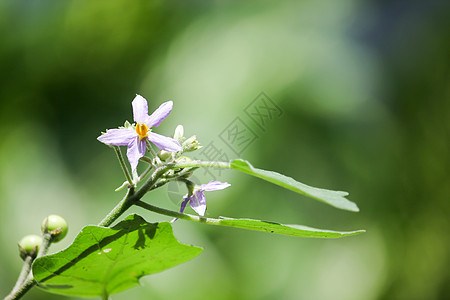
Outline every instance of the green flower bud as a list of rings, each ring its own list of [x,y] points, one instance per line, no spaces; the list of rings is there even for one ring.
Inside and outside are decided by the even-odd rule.
[[[18,245],[19,249],[19,253],[21,258],[24,259],[28,256],[35,258],[37,254],[42,243],[42,239],[40,236],[36,235],[28,235],[24,237],[23,237],[19,243]]]
[[[171,157],[172,153],[171,152],[167,152],[167,151],[162,150],[160,151],[159,151],[157,155],[158,155],[158,156],[162,161],[166,161],[167,159]]]
[[[68,230],[68,225],[66,221],[61,217],[57,215],[50,215],[44,219],[41,225],[41,229],[44,234],[49,232],[52,236],[52,242],[58,242],[62,240],[67,234]]]
[[[182,125],[178,125],[175,130],[175,132],[173,138],[181,143],[184,138],[183,135],[184,137],[184,127]]]
[[[177,159],[176,158],[176,163],[179,163],[190,162],[193,160],[188,157],[182,156],[180,157]]]
[[[191,152],[201,148],[200,143],[197,141],[196,136],[197,135],[194,135],[192,136],[182,143],[183,150],[187,152]]]
[[[133,128],[132,124],[130,123],[128,122],[130,121],[125,121],[124,126],[124,128]]]

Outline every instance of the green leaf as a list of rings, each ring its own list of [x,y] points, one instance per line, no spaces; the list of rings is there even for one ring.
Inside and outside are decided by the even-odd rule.
[[[123,291],[137,285],[139,280],[143,276],[159,272],[187,261],[202,253],[202,249],[197,247],[179,243],[173,235],[171,224],[167,222],[159,223],[148,223],[138,215],[131,215],[115,226],[111,228],[95,226],[88,226],[84,227],[69,247],[61,252],[36,259],[32,266],[34,278],[38,281],[38,286],[51,293],[87,297],[104,296]]]
[[[262,179],[280,186],[293,191],[318,200],[338,208],[350,211],[359,211],[357,205],[344,197],[348,195],[348,192],[339,191],[335,191],[312,187],[297,181],[290,177],[275,172],[254,168],[248,161],[237,159],[230,162],[231,169],[235,169]]]
[[[135,204],[150,211],[177,218],[216,226],[225,226],[251,230],[261,231],[286,235],[302,237],[327,238],[337,238],[362,233],[366,230],[348,231],[343,232],[318,229],[300,225],[287,225],[274,222],[250,219],[245,218],[239,219],[225,217],[213,218],[206,218],[206,217],[177,212],[154,206],[145,202],[139,201]]]
[[[274,222],[265,221],[249,219],[236,219],[230,218],[220,217],[215,225],[218,225],[234,227],[245,229],[274,233],[293,236],[301,237],[324,238],[338,238],[357,234],[365,232],[365,230],[349,231],[342,232],[336,231],[318,229],[300,225],[286,225]]]

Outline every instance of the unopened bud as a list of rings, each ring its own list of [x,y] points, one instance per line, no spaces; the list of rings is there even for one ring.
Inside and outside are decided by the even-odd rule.
[[[18,243],[20,258],[24,259],[28,256],[35,258],[37,254],[42,243],[42,239],[40,236],[36,235],[28,235],[24,237],[23,237],[19,244]]]
[[[61,217],[57,215],[50,215],[44,219],[41,225],[41,229],[44,234],[49,232],[52,236],[52,242],[58,242],[64,238],[67,234],[68,230],[68,225],[66,221]]]
[[[172,153],[173,152],[169,152],[162,150],[160,151],[159,151],[157,155],[158,155],[158,156],[162,161],[166,161],[167,159],[171,157]]]
[[[183,150],[187,152],[191,152],[196,150],[202,147],[196,138],[196,135],[194,135],[192,136],[182,143]]]
[[[178,125],[175,130],[175,132],[173,138],[178,141],[181,142],[182,142],[182,139],[184,139],[184,127],[182,125]]]

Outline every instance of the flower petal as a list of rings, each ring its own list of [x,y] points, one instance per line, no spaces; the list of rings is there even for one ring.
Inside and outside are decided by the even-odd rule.
[[[155,127],[159,126],[162,121],[169,115],[173,107],[173,102],[171,101],[167,101],[159,106],[159,108],[154,111],[147,119],[145,123],[149,128],[151,127]]]
[[[189,203],[192,209],[199,214],[199,215],[204,216],[206,209],[206,199],[204,194],[203,191],[197,191],[194,196],[190,201]]]
[[[133,138],[137,136],[135,130],[127,128],[123,128],[119,129],[111,129],[107,130],[105,134],[103,134],[96,139],[103,143],[109,145],[119,146],[123,146],[128,145]]]
[[[190,197],[189,198],[187,194],[183,197],[184,201],[181,204],[180,209],[180,213],[183,213],[186,206],[189,201],[191,200],[192,196]],[[178,220],[178,218],[174,218],[169,222],[172,223],[173,223]]]
[[[151,142],[161,149],[170,152],[174,152],[181,151],[183,150],[179,142],[172,138],[157,134],[153,132],[149,132],[147,136],[150,142]]]
[[[228,183],[227,182],[223,183],[219,181],[210,181],[210,182],[206,184],[202,184],[200,187],[201,190],[205,191],[209,191],[222,190],[232,185]]]
[[[146,123],[146,122],[148,118],[148,107],[147,100],[141,96],[140,95],[136,95],[136,96],[132,102],[133,112],[134,121],[138,123]]]
[[[130,164],[132,168],[132,170],[136,170],[139,160],[139,159],[145,155],[146,148],[146,144],[145,140],[140,140],[139,142],[139,137],[136,136],[135,139],[131,140],[129,144],[128,143],[127,156]]]
[[[186,195],[182,198],[185,200],[181,203],[180,212],[181,213],[183,213],[188,202],[194,198],[194,196],[187,197],[189,196]]]

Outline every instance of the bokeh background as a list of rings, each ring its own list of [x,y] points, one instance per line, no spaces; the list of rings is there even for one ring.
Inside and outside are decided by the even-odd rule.
[[[231,159],[238,156],[220,139],[220,135],[237,116],[259,137],[239,155],[261,168],[278,171],[314,186],[347,191],[360,208],[360,213],[341,211],[245,175],[227,171],[220,174],[197,173],[196,178],[204,182],[213,178],[232,183],[232,189],[208,194],[208,216],[246,217],[339,230],[367,229],[364,235],[335,240],[303,239],[177,221],[173,228],[178,240],[206,248],[198,258],[170,270],[141,279],[142,286],[113,296],[113,299],[406,299],[450,299],[449,205],[450,201],[450,83],[449,79],[450,28],[449,1],[326,0],[322,1],[36,1],[4,0],[0,2],[0,258],[0,295],[6,295],[14,283],[21,266],[16,244],[24,234],[39,233],[41,220],[50,212],[64,216],[70,224],[69,236],[50,250],[55,252],[68,246],[83,225],[97,223],[123,195],[113,190],[124,181],[112,150],[95,140],[101,131],[132,119],[131,101],[137,92],[148,99],[151,111],[167,100],[174,100],[174,110],[158,129],[159,134],[171,135],[178,124],[184,124],[186,135],[196,134],[203,145],[213,144]],[[283,111],[260,129],[244,111],[262,91]],[[145,199],[169,209],[178,209],[173,193],[185,194],[165,187]],[[23,299],[65,299],[34,289]],[[149,221],[168,220],[137,208],[133,210]]]

